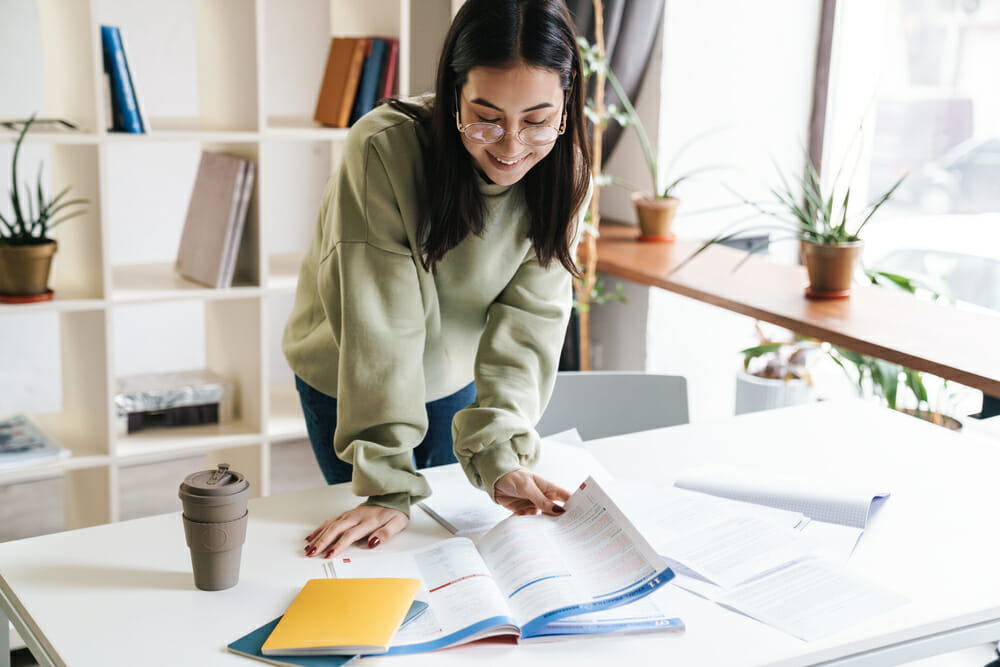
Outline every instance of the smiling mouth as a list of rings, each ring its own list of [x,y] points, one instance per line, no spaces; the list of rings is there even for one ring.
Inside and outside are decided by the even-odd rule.
[[[513,160],[504,159],[496,156],[489,152],[490,157],[496,162],[505,167],[510,167],[515,166],[519,164],[524,161],[527,156],[523,156]]]

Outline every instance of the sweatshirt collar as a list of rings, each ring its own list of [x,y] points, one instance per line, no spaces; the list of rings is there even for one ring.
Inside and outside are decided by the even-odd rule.
[[[475,175],[477,186],[480,193],[485,196],[497,196],[505,193],[513,186],[489,183],[488,183],[476,169]]]

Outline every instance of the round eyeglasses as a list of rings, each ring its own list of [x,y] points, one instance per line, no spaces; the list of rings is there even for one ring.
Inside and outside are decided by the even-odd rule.
[[[466,138],[475,143],[484,144],[493,144],[502,141],[507,133],[503,127],[495,123],[486,123],[480,122],[463,125],[461,121],[458,94],[456,90],[455,99],[455,112],[457,128]],[[535,146],[541,146],[553,143],[561,135],[565,133],[566,116],[565,105],[561,124],[559,128],[546,125],[530,125],[522,128],[515,133],[515,137],[524,145]]]

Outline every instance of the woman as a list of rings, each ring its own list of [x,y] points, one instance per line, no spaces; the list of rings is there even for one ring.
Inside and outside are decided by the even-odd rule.
[[[582,70],[571,18],[562,0],[468,0],[459,11],[444,41],[434,95],[379,107],[358,121],[349,133],[339,174],[326,190],[313,242],[301,269],[295,306],[283,336],[283,349],[296,378],[314,453],[329,484],[352,479],[354,494],[369,497],[362,505],[323,523],[307,537],[306,554],[332,557],[361,539],[373,548],[407,526],[410,506],[431,493],[418,468],[452,462],[456,454],[470,481],[512,512],[559,514],[569,493],[528,470],[538,458],[538,437],[533,428],[550,396],[570,308],[574,242],[589,194],[590,170],[583,111]]]

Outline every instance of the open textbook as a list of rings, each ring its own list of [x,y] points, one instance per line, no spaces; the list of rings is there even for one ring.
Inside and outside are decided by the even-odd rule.
[[[592,477],[585,480],[565,504],[566,512],[558,516],[509,516],[475,542],[460,536],[421,550],[384,554],[354,553],[331,561],[335,576],[356,578],[392,576],[420,578],[424,584],[417,598],[429,604],[427,613],[399,632],[388,653],[411,653],[433,650],[493,636],[506,635],[526,639],[599,632],[633,632],[683,628],[681,620],[668,617],[645,597],[671,579],[674,574]]]

